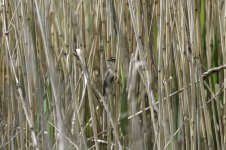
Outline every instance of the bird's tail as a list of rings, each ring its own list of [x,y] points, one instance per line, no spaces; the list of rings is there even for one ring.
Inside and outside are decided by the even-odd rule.
[[[103,107],[103,131],[104,135],[103,133],[104,137],[103,135],[104,139],[106,136],[105,137],[106,134],[105,133],[107,132],[107,128],[108,124],[107,125],[108,118],[106,109],[108,109],[108,105],[107,97],[105,94],[104,99],[105,103],[107,107],[107,108]]]

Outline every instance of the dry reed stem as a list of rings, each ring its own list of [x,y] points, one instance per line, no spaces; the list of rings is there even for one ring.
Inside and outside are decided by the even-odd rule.
[[[16,0],[1,0],[0,5],[0,105],[0,149],[112,149],[226,149],[226,130],[225,121],[226,109],[225,104],[226,96],[225,73],[226,56],[225,47],[225,16],[226,8],[224,2],[209,0],[185,1],[171,0],[167,1],[161,0],[152,1],[148,0],[135,1],[129,0],[94,1],[74,0],[53,1],[47,0],[32,1]],[[113,88],[115,93],[109,96],[109,108],[103,98],[102,88],[107,59],[112,56],[116,57],[116,80]],[[103,110],[107,111],[109,126],[108,132],[102,130]],[[108,140],[101,139],[107,133]],[[80,49],[77,55],[75,49]]]

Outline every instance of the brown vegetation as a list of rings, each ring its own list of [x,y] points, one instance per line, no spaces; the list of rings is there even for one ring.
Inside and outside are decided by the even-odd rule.
[[[179,149],[226,149],[226,101],[225,83],[226,67],[225,33],[226,21],[225,17],[226,5],[224,1],[204,0],[167,0],[51,0],[0,0],[0,123],[0,149],[112,149],[160,149]],[[111,94],[107,97],[107,101],[103,98],[102,91],[103,80],[106,69],[106,60],[112,56],[116,58],[116,76]],[[103,131],[103,110],[107,111],[108,129]]]

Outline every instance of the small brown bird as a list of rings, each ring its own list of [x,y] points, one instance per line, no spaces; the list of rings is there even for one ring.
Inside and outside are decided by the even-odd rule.
[[[107,108],[104,108],[103,113],[103,131],[106,131],[108,126],[107,121],[108,120],[107,113],[105,109],[107,109],[107,111],[109,106],[108,97],[111,92],[112,87],[115,77],[115,58],[111,57],[111,58],[107,60],[107,68],[104,78],[103,88],[103,92],[104,100],[107,106]]]
[[[112,57],[111,58],[107,60],[107,70],[104,77],[103,90],[103,96],[105,96],[109,94],[111,89],[112,84],[115,78],[115,59],[116,58]]]

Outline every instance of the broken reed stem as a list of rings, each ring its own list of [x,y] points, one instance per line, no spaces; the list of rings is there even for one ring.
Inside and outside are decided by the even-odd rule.
[[[205,79],[214,73],[217,73],[225,69],[226,69],[226,65],[221,65],[223,66],[215,67],[214,67],[210,69],[204,73],[203,72],[202,78]]]

